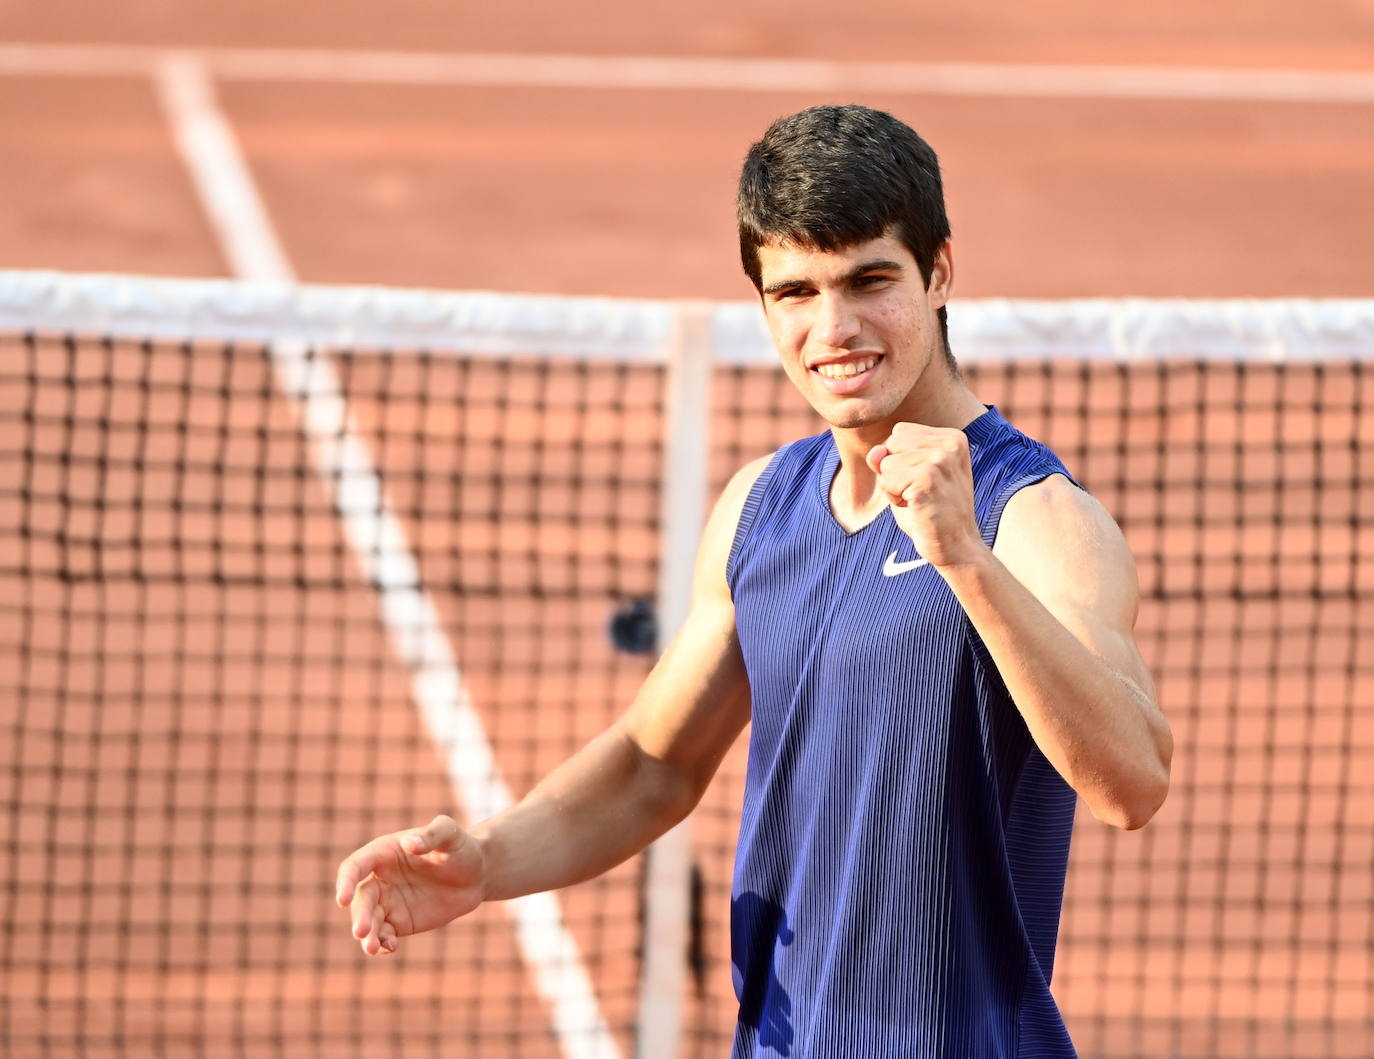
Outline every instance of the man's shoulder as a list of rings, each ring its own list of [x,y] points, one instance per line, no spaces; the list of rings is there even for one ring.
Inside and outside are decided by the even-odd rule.
[[[973,477],[981,492],[1001,492],[1004,488],[1021,489],[1028,479],[1032,481],[1058,476],[1071,487],[1078,488],[1078,484],[1060,456],[1050,445],[1026,433],[999,415],[993,429],[987,430],[980,436],[971,453]]]
[[[1018,491],[1008,500],[993,552],[1023,581],[1054,580],[1086,589],[1101,581],[1117,582],[1134,594],[1136,581],[1135,565],[1128,545],[1115,519],[1101,502],[1065,475],[1055,473]]]
[[[750,461],[737,470],[720,493],[707,528],[707,535],[713,535],[722,542],[733,541],[755,487],[777,458],[778,450]]]
[[[749,541],[756,539],[756,528],[762,522],[769,522],[781,511],[796,510],[795,500],[816,471],[817,465],[833,447],[831,435],[826,432],[791,442],[744,465],[732,477],[721,495],[713,521],[713,530],[720,542],[729,540],[726,578],[732,580],[742,555],[750,551]]]
[[[747,496],[764,472],[777,457],[779,449],[748,462],[736,471],[722,492],[722,501],[729,497],[738,499],[738,507],[742,508]]]
[[[774,451],[748,462],[733,475],[722,494],[722,501],[728,496],[737,497],[741,509],[751,491],[761,482],[783,468],[810,464],[817,458],[822,457],[833,441],[831,435],[827,429],[818,434],[798,439],[783,445]]]
[[[770,461],[785,462],[805,461],[821,456],[835,445],[831,430],[827,429],[818,433],[793,440],[782,445],[771,455]]]
[[[1031,454],[1058,462],[1058,456],[1050,445],[1026,432],[1006,418],[996,408],[990,408],[986,423],[976,434],[970,434],[975,440],[975,455],[982,454],[998,464],[1025,458]]]
[[[1119,527],[1106,507],[1083,486],[1063,472],[1051,473],[1019,490],[1008,500],[1003,518],[1010,518],[1017,527],[1026,530],[1038,529],[1051,537],[1063,530],[1073,527],[1081,531],[1101,533],[1109,529],[1119,533]]]

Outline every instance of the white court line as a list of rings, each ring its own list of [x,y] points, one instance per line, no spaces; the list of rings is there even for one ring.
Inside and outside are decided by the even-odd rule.
[[[320,477],[333,492],[335,505],[365,578],[374,586],[393,647],[410,677],[411,692],[431,738],[443,753],[447,777],[470,819],[481,820],[513,804],[513,794],[502,778],[489,742],[466,688],[434,602],[425,589],[401,522],[396,518],[326,356],[316,355],[306,342],[269,343],[278,385],[293,401]],[[288,284],[295,279],[227,121],[218,108],[207,69],[193,53],[165,54],[157,66],[157,85],[179,148],[235,273],[245,279]],[[619,1059],[620,1051],[602,1015],[578,946],[564,923],[556,896],[544,893],[502,903],[515,924],[518,945],[533,974],[536,989],[548,1003],[563,1055],[571,1059]]]
[[[966,62],[866,62],[666,56],[614,56],[420,52],[260,48],[256,49],[205,49],[194,52],[218,78],[242,80],[573,88],[795,92],[833,94],[868,92],[914,95],[1333,104],[1374,104],[1374,71]],[[139,76],[153,69],[165,51],[154,48],[111,45],[54,45],[14,43],[0,46],[0,75],[99,76]]]
[[[214,228],[231,273],[242,279],[288,284],[296,278],[261,200],[231,128],[217,104],[212,83],[203,63],[194,53],[159,54],[155,67],[155,84],[179,151]]]

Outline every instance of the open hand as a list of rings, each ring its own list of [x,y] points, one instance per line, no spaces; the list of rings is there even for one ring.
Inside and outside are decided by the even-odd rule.
[[[396,832],[373,839],[342,861],[337,873],[336,900],[341,907],[350,908],[352,933],[367,955],[395,952],[398,938],[439,927],[474,909],[483,900],[486,872],[485,858],[479,843],[449,816],[439,815],[424,828]]]

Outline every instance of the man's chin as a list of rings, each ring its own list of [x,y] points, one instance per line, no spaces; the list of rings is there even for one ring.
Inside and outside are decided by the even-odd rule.
[[[832,427],[842,429],[856,429],[870,426],[883,422],[886,417],[883,409],[868,402],[849,401],[839,405],[819,406],[812,404],[815,411]]]

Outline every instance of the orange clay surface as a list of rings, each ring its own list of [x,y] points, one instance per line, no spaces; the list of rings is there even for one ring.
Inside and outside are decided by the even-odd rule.
[[[1374,293],[1374,104],[807,94],[757,91],[507,87],[235,81],[216,86],[287,256],[303,281],[654,297],[747,298],[733,247],[732,190],[740,157],[773,117],[815,102],[859,101],[894,110],[940,151],[955,238],[958,296],[1368,296]],[[76,839],[163,849],[116,882],[114,903],[62,889],[15,913],[4,1016],[20,1057],[62,1053],[72,1024],[89,1036],[84,1055],[119,1054],[111,1033],[206,1054],[272,1054],[271,1041],[305,1041],[294,1054],[556,1055],[552,1037],[500,911],[450,941],[417,940],[410,961],[363,962],[320,880],[318,905],[291,888],[292,827],[308,829],[313,872],[371,831],[422,821],[395,818],[394,807],[445,803],[445,784],[408,705],[403,677],[371,621],[369,593],[353,585],[336,605],[356,618],[359,656],[382,658],[358,707],[311,713],[300,694],[332,688],[329,672],[305,673],[301,690],[269,686],[267,704],[179,738],[158,697],[95,715],[73,699],[54,723],[103,737],[20,752],[64,779],[24,794],[78,815],[109,805],[111,825],[81,824]],[[1361,734],[1319,715],[1300,728],[1246,721],[1245,695],[1300,699],[1311,687],[1190,686],[1182,662],[1160,688],[1179,702],[1242,701],[1223,721],[1180,710],[1178,778],[1198,801],[1169,805],[1146,836],[1107,835],[1089,822],[1076,840],[1069,929],[1087,940],[1061,949],[1059,978],[1071,1026],[1093,1024],[1093,1054],[1368,1055],[1369,949],[1301,937],[1368,936],[1367,917],[1332,929],[1342,909],[1367,907],[1368,880],[1347,867],[1341,881],[1287,871],[1266,800],[1247,795],[1267,742],[1320,745],[1289,760],[1297,777],[1333,770],[1329,749]],[[1374,51],[1374,5],[1368,1],[1125,4],[1062,0],[1052,5],[798,4],[749,10],[718,0],[689,5],[251,2],[52,5],[29,1],[0,4],[6,40],[31,42],[914,61],[958,61],[1367,71]],[[223,277],[228,269],[173,145],[150,77],[0,75],[0,267]],[[517,794],[611,716],[639,680],[639,663],[609,656],[596,603],[568,643],[518,646],[543,605],[524,600],[502,613],[444,601],[445,620],[474,628],[460,644],[481,715],[510,775]],[[724,887],[740,763],[738,752],[709,798],[698,837],[712,922],[703,998],[688,1007],[698,1055],[720,1055],[730,1021]],[[597,904],[634,901],[634,866],[562,898],[607,1015],[628,1045],[638,938],[631,927],[588,919]],[[78,849],[48,844],[53,818],[21,817],[19,878],[75,878],[90,870]],[[1252,889],[1288,902],[1277,919],[1215,898],[1218,832],[1230,836],[1231,882],[1263,861],[1281,865]],[[525,650],[562,651],[610,674],[581,686],[523,686],[506,660]],[[293,708],[301,731],[386,734],[373,754],[348,743],[315,760],[273,727]],[[339,648],[287,592],[279,603],[283,641],[325,657]],[[270,922],[311,924],[333,916],[338,933],[297,951],[275,951]],[[251,940],[238,931],[252,887],[294,894]],[[120,786],[139,756],[187,755],[186,773]],[[181,798],[201,806],[214,828],[178,836],[157,807]],[[1175,866],[1168,904],[1151,905],[1146,859]],[[366,441],[386,412],[360,385],[351,402]],[[304,532],[321,547],[339,545],[323,494]],[[147,661],[140,685],[155,691],[211,673],[162,671]],[[1367,835],[1340,839],[1333,863],[1369,862]],[[159,606],[114,587],[98,602],[126,611]],[[28,952],[85,951],[83,969],[25,958]],[[1163,606],[1141,617],[1146,640],[1178,617]],[[177,969],[181,932],[210,963]],[[57,628],[22,628],[10,612],[3,631],[53,641]],[[1254,1020],[1282,1008],[1284,1034],[1266,1038]],[[69,925],[41,943],[26,933],[40,918]],[[133,961],[107,933],[123,921],[135,942]],[[404,446],[391,448],[382,466],[405,480]],[[166,882],[173,874],[203,888],[182,901]],[[355,1052],[318,1043],[352,1026]],[[172,935],[138,932],[160,915],[178,925]],[[1321,994],[1300,984],[1334,974],[1343,985]],[[210,902],[217,877],[247,881]],[[188,635],[214,647],[219,631],[193,625]],[[410,1011],[408,994],[451,999]],[[1110,922],[1093,920],[1106,894],[1117,911]],[[1236,623],[1277,621],[1254,605]],[[1322,617],[1346,627],[1358,617],[1335,608]],[[525,705],[503,715],[490,707],[504,697]],[[533,704],[562,696],[557,717]],[[395,803],[364,805],[374,787]],[[96,606],[81,588],[66,603]],[[244,863],[255,842],[270,856]]]

